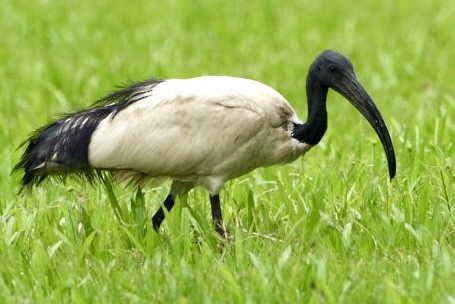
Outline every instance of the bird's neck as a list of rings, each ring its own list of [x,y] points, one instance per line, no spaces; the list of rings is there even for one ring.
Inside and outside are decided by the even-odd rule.
[[[311,68],[307,80],[306,89],[308,104],[308,120],[303,124],[295,124],[292,136],[301,142],[309,144],[313,146],[319,143],[327,129],[327,119],[326,102],[328,90],[327,86],[323,85],[317,78],[313,70]]]

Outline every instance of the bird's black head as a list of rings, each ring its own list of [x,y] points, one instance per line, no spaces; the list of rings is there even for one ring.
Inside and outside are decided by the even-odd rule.
[[[338,91],[338,89],[344,78],[349,77],[355,76],[353,66],[349,59],[337,52],[332,50],[326,50],[319,55],[313,63],[310,68],[310,73],[313,73],[316,77],[322,84],[326,86],[334,89]]]
[[[395,176],[396,167],[394,150],[390,136],[384,121],[379,111],[371,98],[367,92],[363,87],[355,75],[352,63],[344,55],[332,50],[326,50],[317,57],[310,68],[307,83],[307,91],[310,111],[319,107],[325,107],[325,98],[328,88],[335,90],[343,96],[355,106],[369,122],[376,132],[380,139],[386,154],[388,162],[390,179]]]

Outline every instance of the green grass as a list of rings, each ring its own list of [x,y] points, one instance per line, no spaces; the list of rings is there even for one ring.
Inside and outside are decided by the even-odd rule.
[[[454,1],[312,1],[131,1],[3,1],[0,5],[0,30],[3,39],[0,48],[0,155],[0,303],[97,302],[252,303],[455,303],[455,184],[454,161],[455,120]],[[376,135],[360,114],[337,94],[329,93],[329,129],[319,146],[291,165],[260,169],[227,184],[222,195],[223,216],[235,239],[222,247],[212,231],[207,193],[196,189],[170,213],[159,236],[151,228],[150,219],[170,187],[145,190],[143,198],[133,189],[114,186],[111,197],[102,184],[93,187],[68,180],[66,184],[50,183],[23,196],[18,196],[20,174],[9,175],[22,150],[15,150],[25,137],[57,114],[89,105],[117,85],[149,77],[182,78],[207,74],[232,75],[256,79],[277,88],[294,106],[303,119],[307,116],[304,89],[306,70],[318,53],[327,48],[337,49],[352,59],[359,78],[378,105],[391,131],[398,162],[398,176],[389,183],[384,153]],[[118,202],[117,210],[112,205],[114,197]]]

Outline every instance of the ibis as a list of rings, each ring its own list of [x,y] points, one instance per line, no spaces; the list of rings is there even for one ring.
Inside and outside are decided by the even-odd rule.
[[[225,237],[226,230],[223,223],[219,193],[225,183],[260,167],[293,162],[319,143],[327,128],[327,119],[326,101],[329,87],[344,96],[369,122],[377,134],[385,151],[390,179],[396,175],[396,163],[393,145],[384,120],[372,99],[357,78],[350,60],[336,51],[326,50],[319,55],[310,66],[306,81],[308,113],[306,122],[300,120],[288,101],[273,88],[253,80],[223,76],[205,76],[187,79],[152,79],[119,89],[96,102],[92,107],[66,115],[36,130],[24,143],[25,151],[14,169],[23,171],[22,187],[37,185],[50,176],[64,176],[74,174],[93,182],[104,175],[99,173],[105,171],[110,172],[116,180],[137,184],[140,190],[146,184],[159,185],[166,180],[172,180],[170,191],[161,206],[152,218],[153,228],[158,230],[165,217],[164,207],[170,212],[178,198],[196,187],[204,187],[209,193],[213,223],[217,232]]]

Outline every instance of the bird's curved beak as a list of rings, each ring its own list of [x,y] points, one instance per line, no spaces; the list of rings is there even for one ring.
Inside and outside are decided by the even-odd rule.
[[[394,177],[396,173],[396,160],[393,145],[386,125],[377,107],[369,95],[358,80],[354,73],[345,76],[338,87],[333,88],[351,102],[362,114],[369,122],[379,137],[384,148],[388,163],[388,167],[390,179]]]

